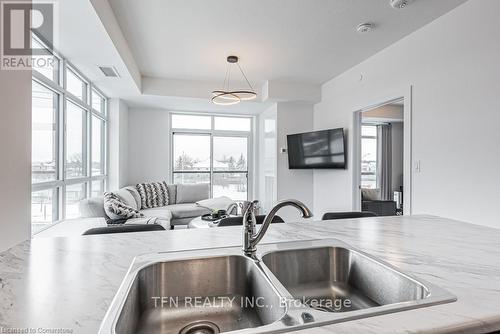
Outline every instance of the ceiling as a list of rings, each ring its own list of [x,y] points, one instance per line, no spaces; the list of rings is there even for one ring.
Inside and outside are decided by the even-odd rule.
[[[459,5],[466,0],[415,0],[404,10],[396,10],[389,6],[389,0],[147,0],[74,0],[60,2],[60,44],[55,48],[100,88],[108,97],[121,98],[132,108],[153,108],[157,109],[228,113],[255,114],[265,110],[275,102],[297,99],[298,93],[303,93],[304,102],[314,103],[320,100],[320,85]],[[240,56],[242,66],[259,93],[259,99],[226,108],[209,103],[210,91],[222,82],[225,71],[225,57],[231,53]],[[372,22],[377,28],[366,36],[357,34],[354,27],[361,22]],[[120,74],[120,78],[105,78],[98,69],[97,65],[114,66]]]
[[[140,70],[143,76],[192,80],[222,80],[225,72],[225,56],[232,54],[240,56],[243,67],[252,82],[262,83],[268,80],[279,80],[315,84],[321,84],[336,76],[466,1],[462,0],[415,0],[403,10],[395,10],[389,4],[388,0],[179,0],[108,0]],[[377,29],[365,35],[358,34],[354,28],[363,21],[373,23]]]

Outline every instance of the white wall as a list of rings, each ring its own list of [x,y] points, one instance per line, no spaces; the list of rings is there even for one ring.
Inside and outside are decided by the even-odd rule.
[[[277,200],[290,199],[297,199],[305,203],[312,211],[313,207],[313,170],[290,170],[288,167],[288,157],[286,153],[281,153],[281,148],[287,148],[287,135],[291,134],[311,131],[313,127],[313,105],[309,104],[289,102],[279,102],[277,106]],[[288,221],[298,220],[300,214],[293,208],[284,208],[279,213],[280,216]]]
[[[108,190],[114,190],[128,185],[128,112],[129,114],[128,107],[122,99],[109,99],[109,132],[108,137],[109,141],[108,145],[109,155],[109,163]]]
[[[129,109],[128,126],[128,172],[127,183],[134,184],[144,182],[152,182],[156,181],[169,180],[171,167],[170,160],[169,112],[165,110],[145,109]]]
[[[428,25],[325,84],[322,91],[322,102],[315,106],[314,128],[345,127],[352,129],[353,112],[358,109],[400,96],[413,84],[412,118],[413,122],[412,141],[413,160],[421,162],[421,173],[413,173],[413,213],[428,213],[500,228],[498,217],[500,197],[498,186],[500,182],[500,157],[498,153],[500,114],[498,106],[500,101],[500,45],[498,41],[500,1],[494,0],[469,1]],[[332,209],[347,210],[351,208],[352,184],[352,165],[345,171],[314,171],[314,203],[316,214]],[[352,148],[352,135],[349,135],[349,152]],[[364,79],[360,82],[360,73]]]
[[[0,251],[5,250],[18,243],[30,238],[30,227],[31,219],[30,215],[31,189],[31,71],[14,71],[0,70],[0,188],[0,206],[2,214],[0,218]]]

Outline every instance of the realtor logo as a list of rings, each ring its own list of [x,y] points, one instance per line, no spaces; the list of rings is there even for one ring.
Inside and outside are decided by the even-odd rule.
[[[56,15],[57,3],[49,1],[14,1],[0,0],[1,7],[1,38],[0,42],[1,46],[1,70],[30,70],[34,67],[53,67],[53,58],[48,50],[40,43],[32,44],[32,33],[40,38],[49,49],[53,49],[56,35]]]

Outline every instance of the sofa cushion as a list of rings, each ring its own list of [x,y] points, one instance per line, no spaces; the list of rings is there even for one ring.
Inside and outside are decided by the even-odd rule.
[[[159,207],[155,208],[151,208],[145,209],[140,210],[140,214],[141,213],[146,217],[154,217],[162,220],[169,221],[169,223],[172,218],[172,212],[166,207]]]
[[[128,186],[123,189],[125,189],[130,192],[130,193],[133,197],[136,203],[136,206],[138,210],[141,208],[141,199],[140,195],[135,186]]]
[[[169,203],[167,204],[176,204],[177,185],[173,184],[167,184],[168,195],[169,197]]]
[[[177,193],[176,204],[190,203],[194,203],[201,200],[207,199],[211,196],[209,195],[210,191],[210,187],[209,184],[178,184],[177,187]]]
[[[173,219],[190,218],[198,217],[211,212],[212,211],[206,208],[200,207],[193,203],[185,203],[181,204],[177,204],[171,205],[164,207],[171,212]]]
[[[108,218],[104,209],[104,198],[101,196],[99,197],[90,198],[80,201],[79,206],[80,208],[81,218],[86,218],[103,217]]]
[[[136,201],[134,197],[130,192],[130,191],[125,188],[121,188],[121,189],[111,192],[115,195],[118,196],[122,203],[134,209],[134,210],[138,210],[139,208]]]

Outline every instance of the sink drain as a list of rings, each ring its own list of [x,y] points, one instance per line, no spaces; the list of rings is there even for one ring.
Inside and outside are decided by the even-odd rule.
[[[220,333],[220,329],[215,323],[208,321],[198,321],[187,325],[178,333],[181,334],[218,334]]]
[[[337,312],[332,308],[317,302],[313,301],[306,301],[305,304],[310,307],[316,310],[324,312],[330,312],[332,313]]]

